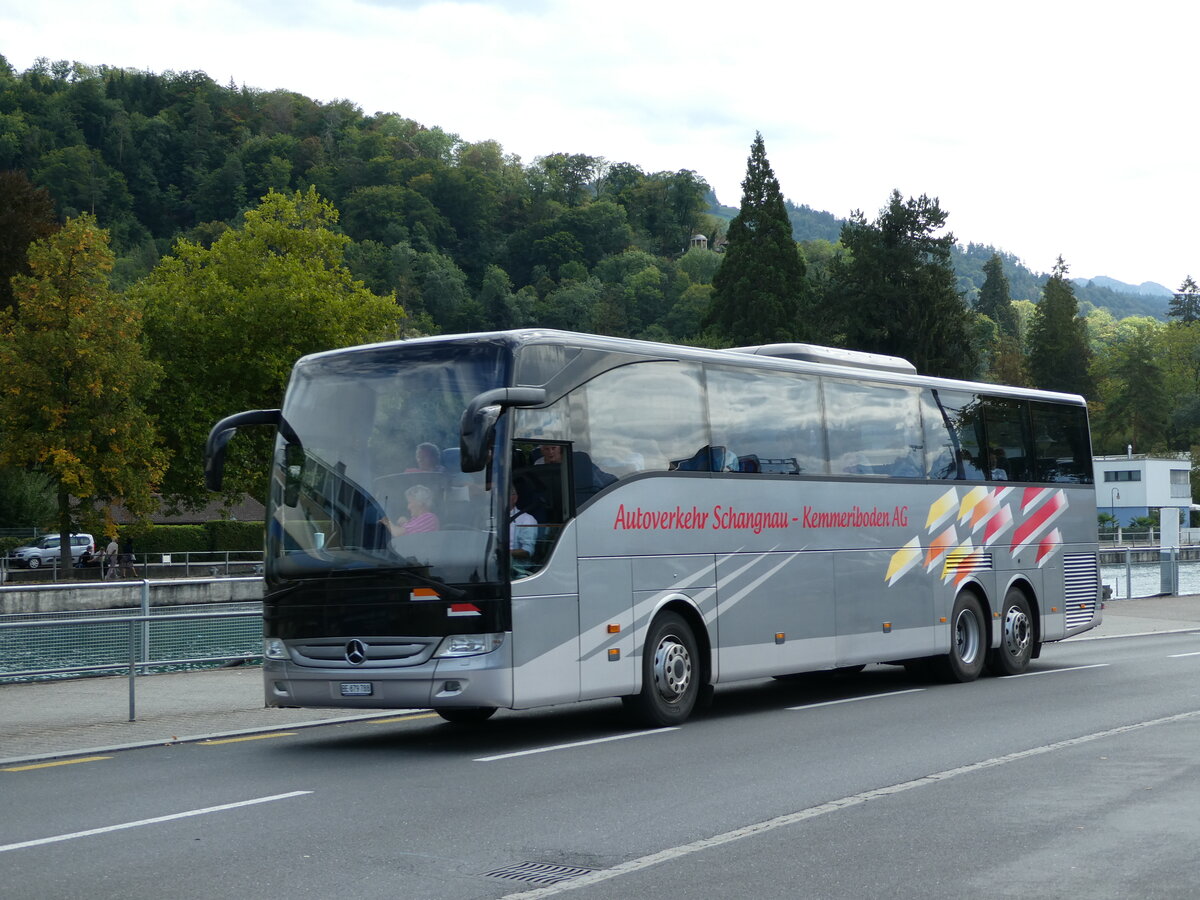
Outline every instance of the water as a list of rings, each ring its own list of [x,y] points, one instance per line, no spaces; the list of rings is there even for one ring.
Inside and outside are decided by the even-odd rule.
[[[1158,595],[1161,591],[1160,563],[1134,563],[1129,567],[1130,579],[1128,591],[1125,564],[1111,565],[1102,565],[1100,570],[1102,583],[1113,588],[1113,598],[1123,599]],[[1178,563],[1179,574],[1178,593],[1182,595],[1191,594],[1200,594],[1200,561],[1182,561]]]

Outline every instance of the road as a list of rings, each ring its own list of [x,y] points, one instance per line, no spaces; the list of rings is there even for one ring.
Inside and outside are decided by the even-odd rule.
[[[615,701],[501,714],[484,726],[466,730],[425,714],[204,743],[147,748],[0,772],[0,894],[8,898],[266,896],[383,898],[609,897],[1016,898],[1193,898],[1200,883],[1200,635],[1199,631],[1051,645],[1026,676],[949,686],[914,682],[899,668],[875,666],[856,676],[741,685],[718,689],[712,711],[675,730],[633,731]],[[488,874],[526,863],[590,871],[552,886]]]

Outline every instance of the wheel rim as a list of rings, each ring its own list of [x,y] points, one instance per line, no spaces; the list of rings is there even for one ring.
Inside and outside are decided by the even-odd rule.
[[[687,647],[673,633],[664,636],[657,646],[654,657],[654,677],[656,689],[661,697],[668,703],[675,703],[687,692],[692,676],[692,661]]]
[[[1005,648],[1009,655],[1015,658],[1020,658],[1025,654],[1031,644],[1031,624],[1028,616],[1023,609],[1016,605],[1009,607],[1006,613],[1004,625],[1004,634]]]
[[[955,621],[955,638],[957,654],[963,664],[970,665],[974,663],[979,654],[981,645],[980,630],[975,616],[971,610],[965,609],[960,611]]]
[[[36,557],[31,557],[28,561],[28,565],[30,569],[35,569],[40,567],[41,562],[39,558],[35,556]]]

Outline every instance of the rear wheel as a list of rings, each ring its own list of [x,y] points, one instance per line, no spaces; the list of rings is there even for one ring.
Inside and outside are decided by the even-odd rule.
[[[1003,630],[999,647],[988,652],[987,665],[989,672],[996,675],[1014,675],[1022,673],[1026,668],[1032,656],[1034,647],[1034,628],[1028,600],[1018,588],[1011,588],[1006,595],[1001,616]]]
[[[436,713],[448,722],[458,724],[477,724],[488,720],[496,711],[496,707],[461,707],[459,708],[435,708]]]
[[[935,671],[940,680],[951,682],[967,682],[975,680],[981,673],[985,661],[987,648],[986,633],[981,602],[972,592],[963,591],[956,600],[950,621],[951,627],[951,638],[950,653],[934,659]]]
[[[649,630],[642,654],[642,688],[639,694],[623,698],[626,707],[637,720],[652,727],[676,725],[685,721],[693,710],[700,692],[700,671],[695,638],[689,625],[681,616],[673,612],[663,612],[654,622]]]

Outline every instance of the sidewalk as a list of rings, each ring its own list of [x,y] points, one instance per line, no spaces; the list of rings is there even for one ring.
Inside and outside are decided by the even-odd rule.
[[[128,722],[128,679],[118,676],[88,678],[55,682],[0,685],[0,768],[25,762],[147,746],[400,715],[411,711],[383,710],[354,714],[342,709],[267,709],[263,705],[261,668],[239,667],[187,673],[144,676],[136,678],[136,721]],[[1069,640],[1093,640],[1200,628],[1200,595],[1108,601],[1101,626]]]

